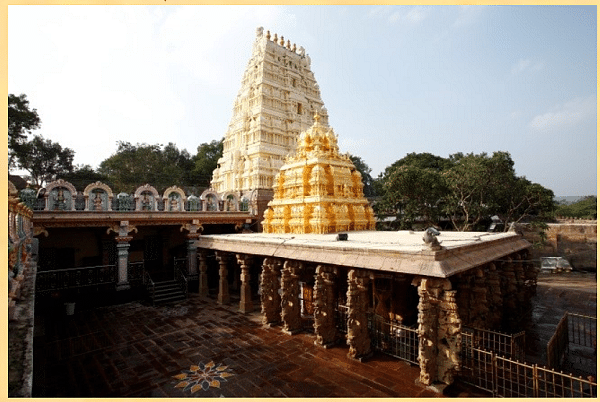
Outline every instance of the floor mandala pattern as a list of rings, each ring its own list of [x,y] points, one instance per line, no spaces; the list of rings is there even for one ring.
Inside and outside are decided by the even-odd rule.
[[[234,375],[228,367],[221,364],[217,366],[212,360],[206,364],[191,365],[189,370],[182,370],[182,373],[172,377],[175,379],[180,381],[174,388],[183,388],[183,391],[190,390],[192,394],[202,389],[202,390],[207,391],[210,387],[221,388],[221,382],[226,382],[228,377],[230,377]]]

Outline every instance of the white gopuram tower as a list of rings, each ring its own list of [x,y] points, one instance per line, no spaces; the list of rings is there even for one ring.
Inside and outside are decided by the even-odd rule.
[[[232,193],[241,199],[245,198],[252,203],[253,208],[261,217],[267,203],[273,198],[273,180],[288,154],[295,151],[297,138],[301,132],[312,126],[315,113],[320,114],[322,125],[328,125],[328,116],[320,94],[319,87],[311,70],[311,62],[303,47],[297,47],[276,34],[264,33],[263,27],[257,28],[251,58],[244,73],[240,89],[235,100],[232,118],[225,135],[223,147],[223,157],[219,159],[217,168],[213,172],[211,184],[212,189],[221,195]]]

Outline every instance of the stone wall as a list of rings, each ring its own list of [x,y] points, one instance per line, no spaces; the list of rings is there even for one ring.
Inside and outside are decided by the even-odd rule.
[[[588,220],[566,219],[562,219],[555,223],[549,223],[546,232],[546,239],[542,247],[534,247],[532,250],[532,258],[537,259],[541,257],[552,256],[562,256],[567,258],[573,268],[578,269],[596,269],[597,265],[597,221]],[[525,238],[534,244],[539,243],[539,234],[528,226],[524,232]]]

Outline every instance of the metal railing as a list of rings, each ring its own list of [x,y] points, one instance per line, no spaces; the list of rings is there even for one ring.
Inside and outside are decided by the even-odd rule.
[[[178,283],[181,289],[184,293],[187,300],[188,294],[188,281],[185,275],[182,270],[177,267],[176,267],[174,271],[175,278],[174,278]]]
[[[562,365],[569,351],[576,348],[580,351],[587,351],[584,355],[579,357],[592,361],[591,362],[594,367],[596,362],[597,334],[597,321],[596,317],[588,316],[565,312],[547,346],[547,360],[548,366],[554,369],[559,369]]]
[[[463,327],[462,330],[462,343],[463,347],[472,348],[477,348],[493,352],[500,355],[507,356],[517,360],[523,360],[525,351],[525,331],[514,334],[507,334],[484,329]]]
[[[593,377],[583,378],[545,368],[514,360],[508,357],[499,356],[494,352],[472,347],[468,342],[463,344],[461,355],[461,368],[459,375],[462,381],[489,392],[496,397],[597,397],[597,384]]]
[[[335,311],[335,321],[337,330],[342,334],[347,334],[348,330],[348,308],[346,305],[338,304],[337,303]]]
[[[51,291],[109,284],[117,282],[117,269],[116,265],[103,265],[97,266],[44,271],[38,271],[36,275],[36,293],[41,293]]]
[[[372,347],[377,350],[414,364],[419,364],[418,359],[418,351],[419,339],[417,327],[411,327],[401,324],[400,321],[387,319],[377,315],[373,315],[370,321],[370,334]]]
[[[562,364],[566,353],[568,349],[569,340],[568,325],[568,317],[566,313],[559,322],[555,330],[555,332],[547,344],[547,361],[548,367],[558,369]]]
[[[300,291],[298,296],[300,305],[300,310],[302,325],[304,331],[313,332],[314,330],[314,303],[313,287],[309,286],[306,282],[300,282]]]
[[[568,317],[568,333],[569,342],[577,345],[596,349],[597,321],[596,317],[570,313],[565,313]]]

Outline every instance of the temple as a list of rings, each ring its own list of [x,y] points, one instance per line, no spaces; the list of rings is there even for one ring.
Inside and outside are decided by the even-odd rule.
[[[319,115],[315,114],[315,124],[300,135],[296,152],[286,158],[285,163],[275,177],[274,192],[274,199],[268,204],[269,208],[265,211],[263,223],[263,233],[316,233],[320,234],[353,230],[375,230],[375,221],[373,211],[363,193],[363,185],[361,175],[347,155],[340,155],[337,143],[337,138],[332,129],[321,124]]]
[[[230,302],[229,271],[239,269],[240,312],[248,313],[254,310],[254,299],[260,289],[260,307],[265,325],[281,325],[283,331],[292,335],[305,330],[314,332],[316,344],[326,347],[345,341],[349,347],[348,356],[360,360],[369,357],[375,348],[419,365],[421,369],[420,380],[423,384],[452,383],[461,366],[461,344],[463,331],[489,331],[514,326],[514,319],[524,311],[535,289],[537,271],[528,261],[530,243],[515,233],[416,232],[376,232],[372,209],[363,195],[361,176],[347,155],[340,155],[334,130],[322,123],[317,112],[313,125],[300,134],[296,150],[288,155],[276,175],[273,186],[274,196],[264,214],[263,233],[205,235],[198,237],[199,257],[199,286],[201,295],[208,295],[208,268],[213,256],[219,265],[219,290],[216,301],[225,305]],[[253,286],[250,279],[260,272],[260,284]]]
[[[55,306],[79,298],[149,301],[152,306],[186,299],[189,291],[220,304],[239,303],[240,313],[261,312],[263,324],[279,328],[291,336],[303,331],[314,335],[314,343],[326,348],[336,344],[347,344],[349,358],[363,360],[378,351],[419,366],[421,384],[451,384],[458,375],[480,378],[480,368],[492,370],[475,357],[492,353],[521,360],[525,348],[506,331],[520,331],[519,321],[530,309],[530,301],[535,293],[538,270],[530,257],[531,244],[514,230],[505,233],[425,231],[376,231],[373,211],[363,193],[361,175],[347,155],[341,154],[305,50],[259,27],[224,142],[224,150],[209,189],[199,195],[187,194],[175,183],[167,189],[157,189],[150,183],[141,183],[134,193],[116,193],[107,185],[98,181],[79,189],[64,180],[55,180],[39,190],[9,188],[9,320],[24,325],[33,339],[33,305]]]
[[[311,60],[303,47],[298,47],[282,37],[258,27],[252,51],[252,56],[247,65],[238,94],[234,103],[233,115],[224,138],[223,155],[218,162],[218,167],[213,173],[211,188],[220,195],[232,193],[241,199],[245,198],[259,203],[259,215],[262,215],[267,203],[272,197],[273,180],[282,165],[287,154],[295,150],[299,134],[312,125],[314,112],[319,112],[323,124],[327,124],[328,116],[320,94],[319,87],[311,70]]]

